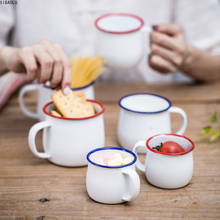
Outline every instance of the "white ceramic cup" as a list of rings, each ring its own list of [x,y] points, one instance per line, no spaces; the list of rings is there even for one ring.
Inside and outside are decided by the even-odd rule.
[[[193,170],[193,154],[194,144],[191,140],[184,136],[173,134],[161,134],[153,136],[146,141],[138,141],[135,145],[133,150],[137,155],[138,148],[144,148],[146,152],[146,158],[145,165],[140,162],[138,158],[136,165],[138,169],[145,173],[148,182],[155,186],[162,188],[173,189],[182,187],[188,184],[192,178]],[[185,152],[177,153],[166,153],[160,152],[152,148],[157,146],[168,141],[174,141],[180,145],[184,148]]]
[[[103,115],[104,111],[104,107],[101,103],[94,100],[86,100],[92,103],[95,109],[96,113],[95,115],[89,117],[79,118],[69,118],[53,116],[50,112],[54,107],[53,103],[51,102],[45,105],[43,109],[45,116],[45,121],[39,122],[30,128],[28,139],[29,143],[29,147],[32,152],[35,156],[40,158],[47,159],[53,163],[59,165],[71,167],[82,166],[87,165],[87,161],[86,156],[88,152],[95,148],[99,146],[104,146],[105,140],[104,124]],[[35,141],[35,138],[38,132],[43,129],[43,144],[44,152],[38,152]]]
[[[110,204],[114,204],[126,202],[130,201],[136,198],[139,193],[140,189],[140,182],[139,177],[136,172],[135,169],[136,155],[131,151],[124,149],[116,147],[106,147],[102,148],[98,148],[88,153],[87,158],[88,162],[88,166],[86,180],[86,186],[89,197],[98,202],[103,203]],[[96,162],[98,161],[106,156],[110,156],[113,154],[118,153],[118,151],[125,156],[132,156],[132,162],[128,164],[120,166],[105,166]]]
[[[31,85],[27,85],[22,88],[19,94],[19,101],[20,107],[23,113],[27,116],[31,118],[37,119],[41,121],[44,120],[44,115],[42,110],[44,105],[49,102],[51,101],[51,95],[57,90],[53,89],[52,89],[48,86],[40,84],[29,84]],[[31,112],[33,111],[28,110],[24,102],[24,98],[25,94],[30,92],[32,91],[36,91],[37,93],[37,103],[36,112]],[[84,87],[77,88],[71,89],[74,91],[78,91],[83,90],[87,99],[94,99],[94,90],[93,86],[94,82]]]
[[[118,132],[117,130],[118,141],[123,147],[131,150],[136,142],[160,133],[171,133],[171,124],[170,113],[176,113],[181,115],[182,119],[182,124],[180,129],[175,133],[182,135],[187,127],[187,117],[184,111],[177,107],[173,107],[170,101],[166,98],[155,94],[145,93],[137,93],[133,94],[130,94],[123,97],[119,100],[120,112],[118,124]],[[140,149],[139,152],[143,153],[146,151]]]
[[[99,17],[95,21],[95,26],[97,30],[97,34],[95,46],[96,46],[96,52],[105,60],[107,65],[113,68],[122,69],[128,69],[133,67],[137,65],[143,57],[144,53],[147,53],[147,39],[150,32],[151,28],[147,26],[144,26],[144,22],[142,18],[132,14],[120,13],[111,13],[109,14],[105,14]]]

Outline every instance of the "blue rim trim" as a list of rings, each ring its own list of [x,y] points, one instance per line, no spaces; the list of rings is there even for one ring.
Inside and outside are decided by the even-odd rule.
[[[172,105],[171,101],[168,99],[162,96],[156,94],[150,93],[131,93],[133,94],[129,94],[124,96],[120,98],[118,102],[119,106],[125,110],[126,110],[130,112],[136,113],[147,114],[151,114],[160,113],[168,110]],[[168,107],[164,109],[159,111],[149,112],[135,111],[131,109],[124,107],[121,103],[121,101],[125,98],[132,96],[136,96],[134,95],[149,95],[158,97],[163,99],[168,102]]]
[[[107,147],[97,148],[91,151],[87,154],[87,158],[88,162],[96,166],[98,166],[104,168],[121,168],[129,166],[135,163],[137,159],[137,156],[131,151],[123,148],[117,147],[112,147],[111,146]],[[90,155],[98,151],[102,151],[103,150],[118,150],[127,152],[131,154],[134,158],[132,162],[124,165],[118,166],[107,166],[96,163],[90,160]]]
[[[73,91],[81,90],[93,85],[95,82],[94,80],[93,82],[92,82],[89,84],[85,86],[76,88],[71,88],[72,92]],[[44,87],[49,89],[56,90],[54,89],[53,89],[46,85],[44,85]]]

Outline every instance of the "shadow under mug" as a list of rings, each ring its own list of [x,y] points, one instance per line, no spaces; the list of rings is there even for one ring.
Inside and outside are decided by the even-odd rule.
[[[192,152],[194,148],[194,143],[188,138],[184,136],[173,134],[161,134],[153,136],[146,141],[138,141],[135,145],[133,151],[137,154],[139,148],[144,148],[146,152],[146,156],[145,165],[140,162],[138,158],[136,165],[139,170],[145,173],[147,180],[153,185],[162,188],[173,189],[182,187],[188,184],[192,178],[193,170],[193,154]],[[184,148],[185,152],[177,153],[166,153],[160,152],[152,148],[168,141],[172,141],[177,143]]]
[[[19,104],[22,111],[25,115],[31,118],[40,120],[40,121],[44,120],[44,116],[45,116],[42,110],[45,104],[51,101],[51,96],[56,90],[51,88],[48,86],[40,84],[29,84],[31,85],[27,85],[22,88],[19,94]],[[36,112],[33,112],[28,109],[27,108],[24,102],[24,98],[25,94],[30,92],[32,91],[36,91],[37,93],[37,103]],[[93,86],[94,82],[93,82],[88,85],[83,87],[81,87],[72,89],[72,91],[78,91],[83,90],[87,99],[94,99],[94,90]]]
[[[147,41],[149,33],[151,32],[151,28],[149,26],[145,26],[142,18],[132,14],[122,13],[108,13],[110,14],[105,14],[99,17],[95,20],[95,26],[97,30],[95,45],[96,51],[106,62],[109,67],[120,69],[128,69],[133,67],[137,65],[142,59],[144,54],[147,54],[147,50],[149,50]]]
[[[182,124],[180,129],[176,133],[182,136],[187,126],[187,117],[185,112],[181,109],[177,107],[173,107],[170,101],[166,98],[155,94],[147,93],[137,93],[124,96],[119,100],[120,111],[117,134],[119,144],[124,148],[132,150],[132,149],[137,141],[145,139],[157,134],[164,133],[171,133],[171,124],[170,113],[175,113],[179,114],[182,118]],[[139,153],[145,153],[145,149],[139,149]]]
[[[88,100],[86,101],[91,102],[95,109],[95,115],[89,117],[79,118],[72,118],[58,117],[51,114],[50,112],[54,107],[53,101],[49,103],[44,106],[43,111],[45,115],[45,120],[37,123],[31,127],[28,137],[29,147],[32,152],[36,157],[40,158],[47,159],[53,163],[58,165],[72,167],[83,166],[87,165],[87,161],[86,156],[88,152],[95,148],[99,146],[104,146],[105,142],[104,120],[103,118],[104,110],[104,106],[100,102],[93,100]],[[44,152],[38,152],[35,141],[36,136],[40,130],[43,130],[43,146]]]
[[[135,170],[136,155],[131,151],[117,147],[104,147],[95,149],[88,153],[87,158],[88,162],[88,166],[86,178],[86,186],[89,197],[96,201],[101,203],[112,204],[116,204],[130,201],[136,198],[140,191],[140,182],[139,177]],[[128,156],[132,157],[132,161],[127,164],[119,166],[106,166],[99,163],[100,159],[113,154],[117,153],[119,152],[126,157]]]

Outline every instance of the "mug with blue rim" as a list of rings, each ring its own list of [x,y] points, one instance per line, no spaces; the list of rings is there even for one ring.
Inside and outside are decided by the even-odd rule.
[[[170,113],[176,113],[181,115],[182,119],[182,124],[180,129],[175,133],[182,136],[187,126],[187,117],[185,112],[180,108],[172,106],[171,101],[164,97],[159,95],[148,93],[135,93],[133,94],[129,94],[124,96],[119,100],[120,112],[117,131],[117,136],[119,144],[124,148],[132,150],[136,142],[141,140],[145,140],[157,134],[164,133],[171,133],[171,122]],[[139,149],[139,153],[145,153],[144,149]]]
[[[101,203],[110,204],[116,204],[130,201],[136,198],[140,191],[140,182],[139,177],[135,169],[135,165],[137,158],[133,152],[129,150],[117,147],[103,147],[92,150],[88,153],[87,158],[88,162],[88,166],[86,178],[86,186],[89,197],[94,200]],[[120,153],[122,157],[131,157],[131,162],[127,164],[123,165],[115,166],[107,166],[103,165],[100,161],[105,157],[109,157],[116,153]]]

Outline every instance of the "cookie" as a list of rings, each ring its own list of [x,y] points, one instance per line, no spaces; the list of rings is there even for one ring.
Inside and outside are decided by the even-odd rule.
[[[76,118],[87,117],[94,115],[95,113],[93,105],[89,102],[87,102],[83,94],[78,92],[79,93],[70,92],[66,95],[60,90],[58,91],[52,95],[52,100],[53,100],[56,107],[59,111],[64,117],[72,118]]]
[[[51,114],[58,117],[62,117],[62,115],[57,112],[58,111],[52,110],[51,109]]]

